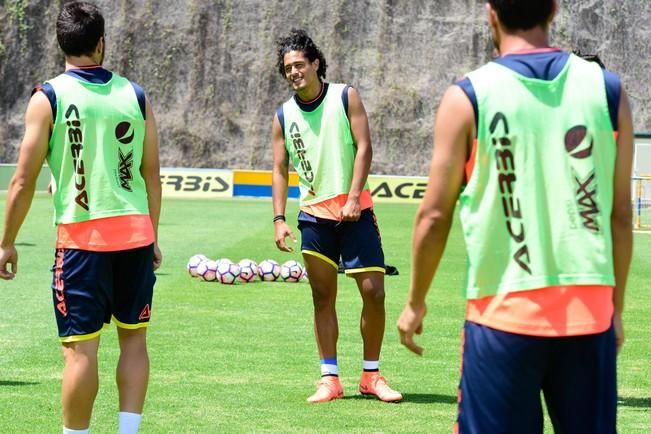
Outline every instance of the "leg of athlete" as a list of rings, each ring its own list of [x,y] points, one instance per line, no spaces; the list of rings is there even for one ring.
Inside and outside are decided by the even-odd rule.
[[[360,322],[360,328],[363,340],[364,348],[364,360],[379,360],[380,353],[385,329],[385,311],[384,302],[385,298],[384,285],[384,274],[380,272],[368,272],[356,273],[352,275],[355,279],[363,301],[363,305]]]
[[[120,347],[120,355],[116,371],[116,381],[119,392],[119,407],[121,412],[126,412],[140,414],[142,413],[145,398],[147,390],[149,374],[149,361],[146,343],[146,328],[132,329],[118,328],[118,335]]]
[[[385,298],[384,285],[384,272],[370,271],[353,274],[358,286],[363,301],[363,305],[360,322],[360,327],[364,345],[364,361],[369,362],[379,361],[385,326],[385,313],[384,302]],[[401,393],[391,388],[384,377],[380,374],[379,370],[367,371],[366,367],[360,379],[359,390],[363,395],[374,396],[385,402],[399,402],[403,398]]]
[[[336,357],[336,346],[338,338],[338,325],[336,311],[337,279],[337,270],[329,263],[317,257],[305,253],[303,256],[308,275],[311,288],[314,308],[314,330],[319,352],[321,358],[332,358]]]
[[[338,325],[335,305],[337,290],[337,270],[332,264],[312,255],[304,254],[304,260],[307,270],[312,291],[314,310],[314,331],[321,360],[328,359],[336,359],[337,355]],[[327,375],[322,377],[314,394],[306,400],[311,403],[319,403],[326,402],[343,397],[343,389],[337,375]]]
[[[62,401],[64,424],[67,428],[80,430],[89,428],[94,401],[98,391],[98,377],[97,354],[100,339],[97,337],[90,340],[66,343],[62,344],[64,363],[62,386]]]

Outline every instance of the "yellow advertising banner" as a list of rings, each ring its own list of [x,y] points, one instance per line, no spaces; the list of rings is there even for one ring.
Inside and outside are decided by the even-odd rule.
[[[379,203],[389,202],[392,203],[419,203],[424,196],[427,185],[428,177],[411,177],[389,176],[381,176],[369,175],[368,182],[374,202]]]
[[[208,169],[161,168],[161,173],[160,175],[163,197],[178,198],[219,198],[232,197],[233,183],[233,172],[230,170]]]
[[[268,170],[243,170],[235,169],[233,172],[233,184],[238,185],[249,185],[272,186],[272,172]],[[289,186],[298,186],[298,174],[295,172],[289,172]]]

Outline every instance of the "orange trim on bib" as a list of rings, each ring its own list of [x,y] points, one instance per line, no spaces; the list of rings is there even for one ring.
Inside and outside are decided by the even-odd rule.
[[[557,286],[525,291],[520,291],[468,300],[466,314],[466,319],[498,330],[532,336],[557,337],[591,334],[603,332],[610,327],[614,310],[612,299],[614,289],[610,286],[590,285]]]
[[[471,152],[469,157],[465,165],[465,169],[466,183],[469,182],[473,172],[475,164],[475,160],[477,152],[478,141],[476,137],[473,141]]]
[[[341,212],[348,198],[348,194],[344,193],[333,198],[315,204],[303,206],[300,209],[305,212],[314,216],[321,218],[333,220],[340,220]],[[369,190],[363,190],[360,195],[360,202],[361,210],[372,208],[373,204],[371,194]]]
[[[62,224],[57,225],[57,238],[56,247],[94,251],[112,251],[127,250],[150,245],[155,241],[153,226],[149,215],[138,214],[103,218],[74,223]]]

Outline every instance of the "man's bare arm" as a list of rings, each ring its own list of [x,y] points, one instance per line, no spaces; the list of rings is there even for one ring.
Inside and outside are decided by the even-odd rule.
[[[289,176],[288,168],[289,160],[288,154],[285,148],[285,141],[279,119],[275,114],[272,125],[272,151],[273,155],[272,178],[272,196],[274,216],[284,215],[285,211],[288,190]],[[289,236],[295,243],[296,239],[291,230],[284,220],[274,220],[275,232],[275,242],[279,250],[290,252],[294,249],[286,244],[286,237]]]
[[[434,147],[427,189],[416,216],[412,244],[411,281],[407,303],[398,322],[398,328],[402,344],[415,353],[422,354],[422,348],[413,341],[413,335],[422,333],[422,321],[426,313],[425,299],[443,253],[453,218],[454,210],[463,180],[464,168],[474,136],[474,114],[472,106],[468,98],[458,86],[451,86],[444,95],[436,116],[434,135]]]
[[[632,254],[632,208],[630,183],[633,157],[633,131],[631,111],[626,93],[622,89],[619,107],[617,146],[614,179],[614,188],[613,207],[611,217],[611,224],[615,278],[615,284],[613,300],[615,312],[614,321],[618,351],[624,343],[624,332],[622,322],[622,315],[624,307],[624,297],[626,285]]]
[[[148,99],[146,106],[145,134],[143,148],[143,156],[140,170],[145,182],[147,194],[149,213],[155,233],[154,264],[154,269],[159,268],[162,262],[162,255],[158,246],[158,229],[161,206],[161,195],[159,148],[157,128],[154,112]]]
[[[368,177],[372,159],[372,148],[367,114],[359,94],[355,88],[350,87],[348,90],[348,113],[352,136],[356,148],[356,155],[353,168],[353,174],[350,189],[348,193],[348,202],[344,205],[341,218],[344,220],[350,220],[354,221],[358,220],[361,212],[359,198]]]
[[[15,241],[19,231],[30,208],[34,193],[37,179],[47,154],[52,121],[52,112],[50,104],[46,96],[41,92],[36,92],[32,97],[27,108],[25,118],[25,134],[20,146],[19,156],[16,171],[9,184],[5,213],[3,236],[0,245],[0,278],[7,279],[13,278],[17,269],[17,253],[15,249]],[[12,267],[11,271],[7,270],[9,263]]]

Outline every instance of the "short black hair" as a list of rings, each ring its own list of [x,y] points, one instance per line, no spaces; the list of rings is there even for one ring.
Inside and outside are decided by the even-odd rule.
[[[81,1],[74,1],[63,4],[57,19],[56,26],[57,39],[60,47],[66,55],[77,56],[91,54],[95,49],[100,38],[104,37],[105,31],[105,25],[103,16],[97,7],[93,4]]]
[[[327,67],[326,61],[322,53],[313,41],[303,29],[292,29],[288,36],[282,37],[277,39],[276,43],[278,51],[277,63],[278,71],[285,78],[284,59],[284,55],[292,51],[300,51],[312,62],[319,58],[319,66],[317,71],[317,75],[325,80]]]
[[[488,0],[490,4],[497,14],[500,21],[507,30],[528,30],[538,26],[546,27],[548,21],[553,11],[554,0]]]

